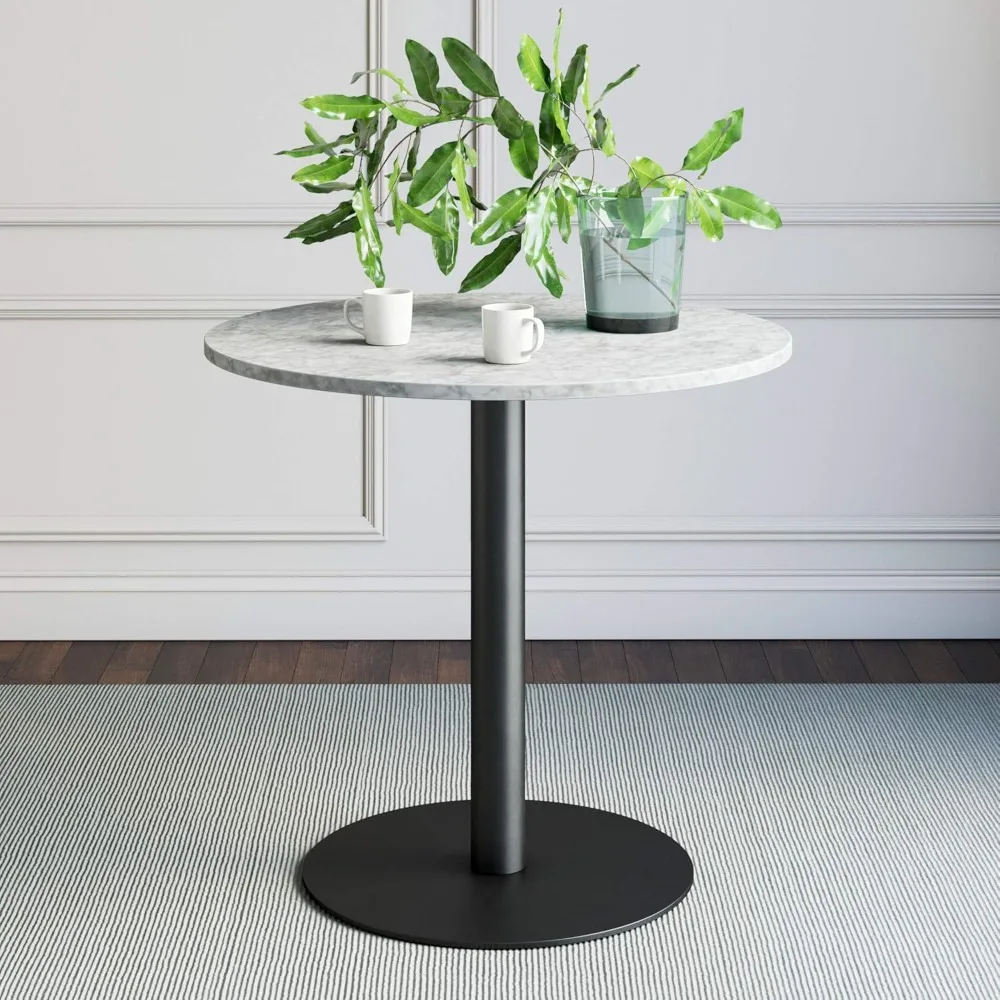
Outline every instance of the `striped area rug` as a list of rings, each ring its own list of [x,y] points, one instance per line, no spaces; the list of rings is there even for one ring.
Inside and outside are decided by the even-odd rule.
[[[455,951],[391,942],[340,925],[305,901],[293,877],[299,857],[329,830],[377,810],[463,796],[467,780],[468,689],[446,687],[25,687],[0,690],[0,996],[6,1000],[546,1000],[995,1000],[1000,988],[1000,688],[972,685],[941,687],[586,687],[532,687],[529,696],[529,794],[620,811],[654,825],[681,841],[696,861],[696,885],[687,900],[663,919],[616,938],[554,949],[516,952]]]

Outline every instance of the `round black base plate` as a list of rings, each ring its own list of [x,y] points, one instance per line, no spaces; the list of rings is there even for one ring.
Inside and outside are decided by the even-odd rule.
[[[677,329],[679,325],[679,314],[650,318],[617,318],[597,315],[587,312],[586,317],[586,324],[589,329],[602,332],[629,334],[643,334],[669,332]]]
[[[526,864],[522,872],[504,876],[473,874],[470,868],[470,804],[466,800],[423,805],[376,815],[344,827],[319,842],[304,858],[300,872],[307,892],[321,907],[348,924],[383,936],[430,945],[490,949],[541,947],[583,941],[622,932],[659,916],[680,902],[693,885],[693,864],[685,850],[671,838],[644,823],[608,812],[567,804],[538,801],[526,802]]]

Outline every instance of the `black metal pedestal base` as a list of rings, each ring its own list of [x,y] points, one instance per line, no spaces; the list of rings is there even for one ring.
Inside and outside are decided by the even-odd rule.
[[[525,869],[512,875],[476,875],[470,869],[470,802],[464,801],[422,805],[372,816],[336,831],[316,845],[303,860],[301,874],[306,890],[321,907],[346,923],[383,936],[430,945],[490,949],[540,947],[583,941],[622,932],[659,916],[681,901],[693,884],[693,865],[686,851],[671,838],[647,825],[613,813],[572,805],[539,801],[525,802]]]

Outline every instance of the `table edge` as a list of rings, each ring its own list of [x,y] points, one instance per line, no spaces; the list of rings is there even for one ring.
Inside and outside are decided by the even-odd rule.
[[[490,383],[448,386],[438,383],[394,382],[332,375],[316,375],[247,362],[222,353],[207,342],[210,330],[204,340],[204,353],[207,360],[220,369],[245,378],[290,387],[355,395],[444,400],[499,401],[575,399],[640,395],[725,384],[739,381],[774,370],[788,361],[794,352],[791,334],[781,349],[753,361],[744,361],[725,367],[677,374],[581,383],[542,383],[535,385],[501,385]]]

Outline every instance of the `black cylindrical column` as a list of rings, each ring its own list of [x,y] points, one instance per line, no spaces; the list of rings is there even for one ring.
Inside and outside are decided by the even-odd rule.
[[[518,872],[524,867],[524,797],[525,743],[524,720],[524,550],[525,546],[524,483],[524,401],[472,401],[471,406],[471,725],[471,860],[474,873],[500,875]]]

